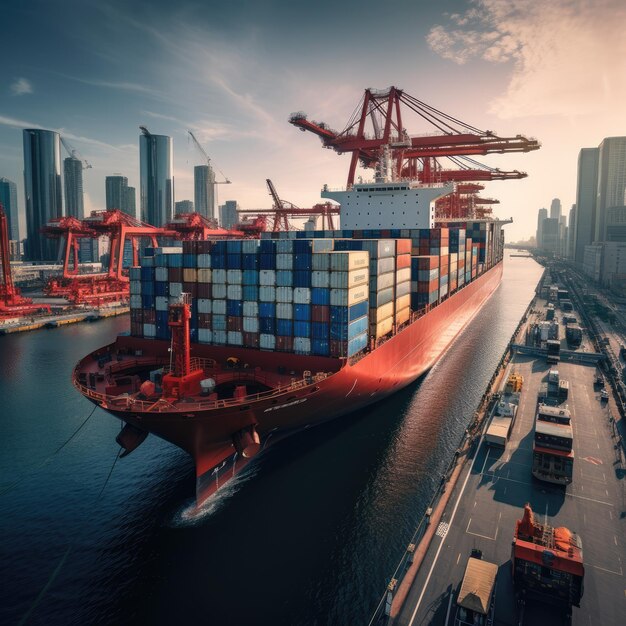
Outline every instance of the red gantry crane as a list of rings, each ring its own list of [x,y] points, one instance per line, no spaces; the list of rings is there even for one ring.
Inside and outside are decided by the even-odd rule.
[[[11,272],[10,259],[8,227],[8,220],[2,204],[0,202],[0,253],[1,275],[2,281],[0,285],[0,318],[18,317],[44,311],[50,313],[50,306],[43,304],[33,304],[32,299],[22,297],[19,289],[14,285]]]

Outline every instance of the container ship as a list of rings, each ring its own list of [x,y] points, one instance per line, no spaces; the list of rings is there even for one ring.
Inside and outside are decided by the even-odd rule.
[[[263,233],[260,239],[182,242],[182,247],[147,248],[139,266],[130,269],[131,308],[130,332],[83,358],[74,369],[73,383],[88,399],[126,423],[117,440],[127,455],[151,432],[186,450],[195,459],[197,504],[203,502],[269,444],[294,431],[356,411],[405,387],[427,371],[498,286],[502,275],[503,222],[492,220],[464,221],[435,227],[433,200],[451,191],[451,187],[384,183],[356,184],[347,192],[322,191],[323,196],[340,201],[344,230],[334,231]],[[427,228],[408,228],[421,221]]]

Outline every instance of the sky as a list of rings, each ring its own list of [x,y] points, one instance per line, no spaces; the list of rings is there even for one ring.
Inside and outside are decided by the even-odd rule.
[[[93,168],[84,171],[85,209],[105,208],[104,176],[120,172],[139,188],[139,125],[174,138],[175,200],[193,199],[193,166],[203,162],[186,133],[190,128],[206,149],[215,167],[233,184],[217,186],[219,203],[234,198],[244,209],[271,207],[264,179],[272,179],[282,198],[304,208],[319,202],[321,186],[345,186],[350,156],[321,149],[320,140],[289,125],[288,116],[298,110],[341,131],[368,87],[382,89],[392,85],[473,126],[507,136],[519,134],[539,139],[543,147],[537,152],[480,157],[489,166],[528,172],[524,180],[487,183],[483,196],[499,198],[494,214],[515,219],[507,231],[509,240],[528,238],[535,233],[537,211],[558,196],[566,213],[575,200],[577,159],[580,148],[597,146],[604,137],[626,135],[626,4],[621,0],[457,0],[319,1],[250,0],[211,1],[8,0],[3,9],[4,30],[0,43],[0,174],[18,183],[19,204],[23,213],[23,177],[22,128],[57,129]],[[433,131],[415,116],[404,120],[410,135]]]

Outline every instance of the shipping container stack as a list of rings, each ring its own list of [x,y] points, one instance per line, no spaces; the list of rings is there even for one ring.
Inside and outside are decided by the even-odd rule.
[[[410,239],[396,239],[396,272],[395,295],[395,307],[394,316],[396,329],[409,321],[411,313],[411,257],[412,243]]]
[[[465,285],[472,281],[472,254],[473,244],[472,239],[466,236],[465,249],[465,270],[464,277]]]
[[[449,228],[450,275],[450,290],[451,294],[464,284],[465,280],[464,274],[465,262],[465,244],[466,232],[465,228],[456,228]]]
[[[439,275],[439,256],[432,255],[411,256],[411,309],[415,311],[421,310],[428,306],[436,303],[439,298],[439,288],[440,284]]]

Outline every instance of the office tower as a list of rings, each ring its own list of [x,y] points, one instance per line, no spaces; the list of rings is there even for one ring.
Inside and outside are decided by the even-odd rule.
[[[215,175],[212,169],[209,165],[194,166],[194,199],[196,211],[207,218],[215,218]]]
[[[558,255],[565,259],[567,252],[567,218],[564,214],[559,217],[559,226]]]
[[[51,219],[63,216],[62,203],[60,141],[59,134],[53,131],[37,129],[23,129],[24,162],[24,175],[27,233],[26,256],[30,261],[55,261],[57,254],[58,242],[43,235],[40,231]]]
[[[571,208],[569,213],[568,224],[567,251],[567,258],[571,261],[573,261],[575,257],[575,236],[576,214],[576,204],[573,204]]]
[[[172,219],[174,205],[173,150],[172,138],[162,135],[154,135],[145,131],[140,137],[140,194],[141,220],[155,226],[162,226]]]
[[[190,200],[182,200],[175,203],[175,214],[188,213],[194,212],[194,203]]]
[[[230,228],[238,222],[238,205],[237,201],[231,200],[227,200],[220,208],[220,225],[224,228]]]
[[[10,241],[19,241],[19,218],[17,202],[17,188],[16,183],[8,179],[0,177],[0,202],[3,206],[8,222],[8,235]]]
[[[592,244],[594,240],[596,213],[596,200],[598,177],[598,160],[599,150],[595,148],[582,148],[579,154],[577,178],[576,211],[576,218],[574,232],[575,249],[574,262],[581,267],[585,259],[585,247]]]
[[[114,174],[105,178],[106,206],[107,211],[117,209],[127,212],[126,210],[127,202],[126,191],[128,187],[128,178],[119,174]]]
[[[561,204],[560,199],[555,198],[551,201],[550,212],[550,219],[559,219],[561,216]]]
[[[626,187],[626,136],[605,138],[600,144],[598,150],[598,169],[595,222],[595,234],[594,241],[607,241],[607,210],[611,207],[623,206]]]
[[[558,254],[559,250],[559,234],[560,220],[555,218],[548,218],[543,220],[542,239],[542,247],[546,252],[550,252],[553,254]]]
[[[606,241],[611,242],[626,242],[626,205],[607,208],[606,219]]]
[[[126,189],[126,205],[125,212],[132,216],[132,217],[136,217],[136,188],[129,186]]]
[[[65,202],[65,215],[79,219],[83,219],[84,215],[82,170],[83,170],[82,162],[77,157],[69,157],[64,159],[64,180]]]
[[[537,230],[536,239],[536,247],[540,249],[543,247],[543,223],[546,218],[547,220],[548,214],[547,209],[541,208],[538,212]]]

